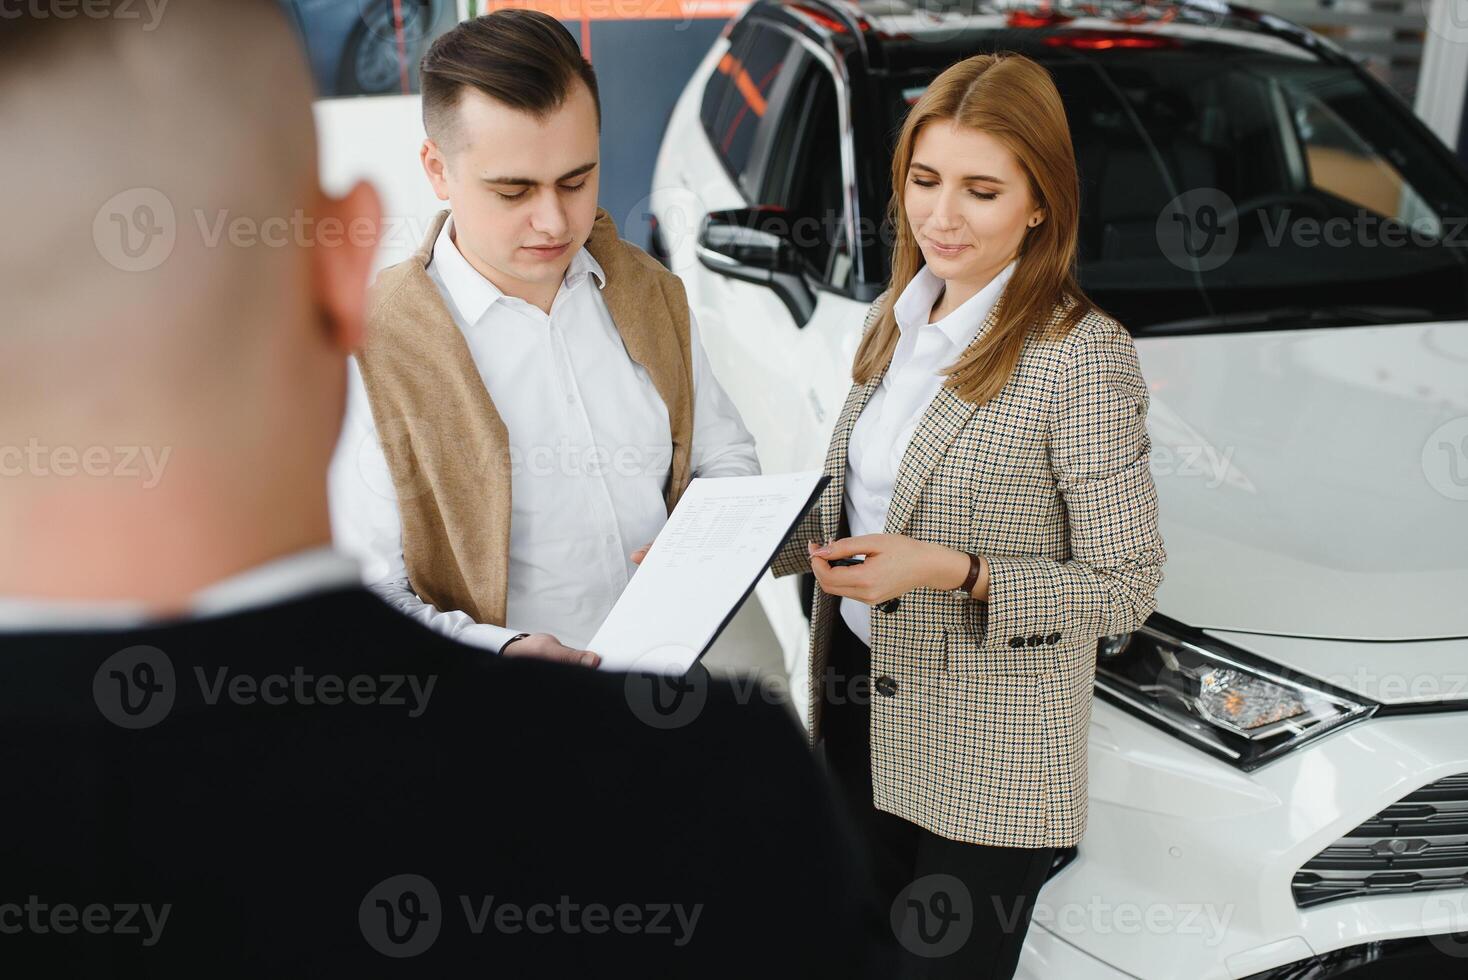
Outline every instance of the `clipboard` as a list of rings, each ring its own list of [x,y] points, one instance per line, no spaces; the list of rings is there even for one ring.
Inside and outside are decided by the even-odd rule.
[[[779,543],[764,562],[759,571],[749,583],[739,599],[720,623],[709,640],[695,657],[693,662],[697,663],[712,647],[718,638],[747,600],[780,550],[785,546],[794,530],[815,505],[826,487],[831,481],[831,476],[822,474],[817,481],[815,488],[795,519],[786,530]]]
[[[602,670],[662,673],[681,677],[708,652],[749,597],[781,548],[785,546],[794,530],[815,506],[832,478],[826,474],[797,473],[772,476],[770,480],[814,477],[813,487],[798,506],[794,517],[785,523],[774,547],[764,554],[752,574],[753,562],[747,548],[739,555],[740,561],[746,563],[739,582],[730,593],[734,598],[708,637],[696,651],[691,644],[659,641],[656,636],[659,631],[656,617],[660,610],[622,609],[624,601],[631,601],[638,607],[647,607],[651,597],[643,590],[629,600],[637,580],[636,576],[587,647],[603,657]],[[625,641],[633,621],[652,639],[644,652],[633,654]],[[687,544],[675,544],[681,551],[671,552],[673,565],[683,560],[702,575],[708,574]],[[687,492],[669,520],[670,528],[678,518],[678,511],[689,498]],[[676,574],[676,567],[662,569],[656,574],[670,578]],[[612,648],[597,646],[608,632],[608,624],[615,624],[605,640]],[[763,479],[759,477],[716,478],[712,481]],[[763,536],[771,533],[767,527],[760,529]],[[637,619],[639,612],[646,614]]]

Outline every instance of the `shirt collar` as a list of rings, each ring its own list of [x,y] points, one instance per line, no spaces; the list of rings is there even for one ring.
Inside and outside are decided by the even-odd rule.
[[[942,319],[932,324],[956,349],[963,350],[975,339],[1014,271],[1015,263],[1012,259],[987,285]],[[933,306],[944,288],[944,281],[924,265],[900,295],[894,306],[894,313],[900,331],[904,333],[930,325],[928,319]]]
[[[432,255],[432,262],[451,300],[467,324],[476,324],[496,301],[506,298],[502,291],[470,265],[452,240],[453,219],[451,214],[443,225],[435,242]],[[574,254],[563,279],[563,288],[576,289],[590,273],[599,287],[604,287],[606,278],[603,268],[583,245]]]
[[[215,583],[195,593],[183,618],[213,617],[284,602],[291,599],[361,584],[361,573],[357,562],[327,545],[298,552],[261,564]],[[143,605],[129,602],[37,599],[0,596],[0,631],[60,631],[110,629],[119,630],[142,627],[158,620]]]
[[[320,546],[291,554],[254,567],[204,589],[193,595],[190,614],[197,617],[217,616],[245,609],[277,604],[285,600],[361,584],[361,572],[358,562],[329,546]]]

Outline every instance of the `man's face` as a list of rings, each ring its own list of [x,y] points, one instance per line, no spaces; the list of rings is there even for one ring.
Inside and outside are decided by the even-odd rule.
[[[473,266],[507,294],[534,293],[560,283],[573,256],[589,237],[596,213],[599,182],[599,135],[596,108],[589,90],[578,79],[564,103],[543,120],[517,110],[468,87],[461,92],[456,128],[444,148],[426,141],[421,157],[439,199],[451,202],[457,247]]]

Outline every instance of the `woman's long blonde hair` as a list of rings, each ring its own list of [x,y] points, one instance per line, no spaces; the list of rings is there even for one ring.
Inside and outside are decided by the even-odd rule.
[[[905,211],[904,193],[917,136],[924,124],[948,119],[998,138],[1016,157],[1027,178],[1033,198],[1044,211],[1045,219],[1027,230],[1019,248],[1015,268],[1000,301],[995,325],[947,371],[945,383],[967,401],[982,404],[1002,390],[1017,364],[1028,332],[1048,325],[1054,308],[1068,297],[1075,303],[1057,327],[1062,336],[1095,306],[1080,289],[1075,276],[1079,198],[1078,177],[1068,125],[1061,98],[1048,71],[1027,57],[1007,53],[971,56],[941,73],[907,114],[893,157],[889,218],[896,235],[889,288],[878,319],[862,340],[854,360],[853,379],[861,385],[887,368],[899,334],[893,310],[894,302],[922,267],[923,258]]]

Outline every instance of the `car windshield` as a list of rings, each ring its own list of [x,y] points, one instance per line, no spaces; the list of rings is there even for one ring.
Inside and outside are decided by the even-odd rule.
[[[1087,295],[1137,333],[1221,329],[1254,329],[1468,317],[1467,250],[1468,180],[1406,117],[1408,111],[1343,67],[1300,56],[1207,43],[1158,40],[1156,48],[1079,50],[1054,44],[1025,52],[1048,67],[1066,104],[1081,181],[1079,276]],[[885,78],[894,127],[935,75],[937,69],[902,66]]]

